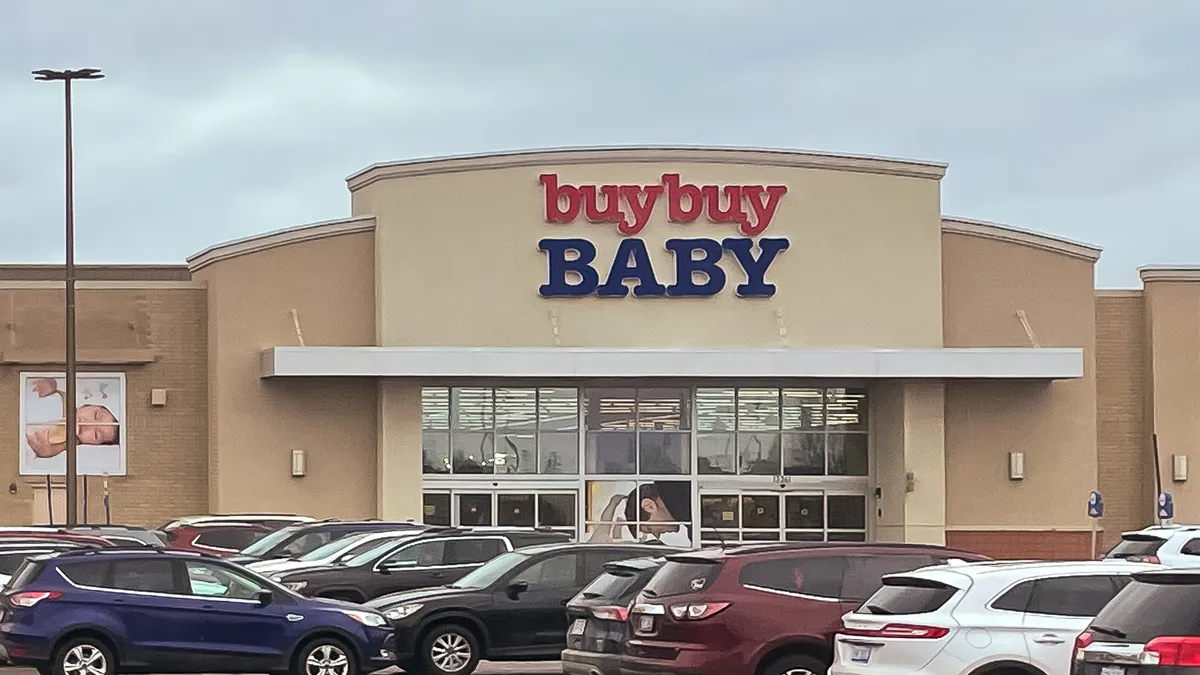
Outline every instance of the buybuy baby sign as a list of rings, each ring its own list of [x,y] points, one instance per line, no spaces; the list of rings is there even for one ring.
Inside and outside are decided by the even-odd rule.
[[[726,270],[719,263],[729,255],[745,277],[734,289],[739,297],[771,297],[777,290],[766,278],[777,257],[789,247],[788,238],[764,236],[788,187],[781,185],[698,185],[685,182],[679,173],[665,173],[658,184],[578,185],[562,182],[557,174],[542,174],[539,179],[544,191],[546,223],[568,226],[582,216],[589,223],[614,226],[623,236],[612,262],[597,261],[597,247],[583,237],[543,238],[537,244],[547,259],[547,282],[539,287],[540,295],[547,298],[592,296],[627,297],[631,280],[634,297],[712,297],[722,292],[727,284]],[[645,240],[637,236],[647,225],[656,209],[665,209],[668,224],[690,225],[700,221],[727,228],[725,237],[671,237],[664,243],[674,260],[674,274],[653,267]]]

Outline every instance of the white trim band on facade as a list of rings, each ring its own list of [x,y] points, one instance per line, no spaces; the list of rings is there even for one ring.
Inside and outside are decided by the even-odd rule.
[[[1083,377],[1083,349],[1074,348],[813,349],[641,349],[379,347],[273,347],[261,353],[261,377],[427,377],[596,378],[619,377],[768,378],[1053,379],[1073,379]]]

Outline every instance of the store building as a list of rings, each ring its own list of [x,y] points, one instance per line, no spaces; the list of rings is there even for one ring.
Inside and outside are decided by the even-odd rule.
[[[1104,535],[1150,522],[1156,493],[1150,435],[1157,432],[1180,520],[1200,515],[1200,494],[1170,469],[1200,438],[1200,271],[1146,268],[1142,290],[1096,291],[1092,279],[1098,248],[1001,225],[946,217],[941,211],[942,164],[787,151],[687,148],[626,148],[539,151],[379,164],[350,176],[351,216],[212,246],[178,266],[97,266],[80,271],[80,361],[93,378],[84,402],[108,432],[87,448],[92,473],[107,473],[114,521],[149,523],[195,512],[291,511],[320,516],[410,518],[455,525],[540,525],[592,537],[659,537],[666,541],[818,539],[944,542],[995,555],[1067,557],[1089,554],[1088,494],[1098,488],[1105,496]],[[44,410],[62,361],[61,268],[0,265],[0,304],[8,334],[0,345],[0,436],[0,522],[41,520],[56,494],[54,430]],[[100,519],[103,476],[89,478],[88,518]]]

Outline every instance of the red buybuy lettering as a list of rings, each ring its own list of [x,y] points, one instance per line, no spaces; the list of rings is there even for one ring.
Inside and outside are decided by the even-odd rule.
[[[765,231],[772,221],[780,200],[788,192],[785,185],[696,185],[682,182],[679,173],[665,173],[657,185],[575,185],[559,182],[558,174],[543,174],[538,178],[545,191],[545,222],[560,224],[574,222],[581,214],[588,222],[600,224],[615,224],[622,235],[635,235],[644,230],[659,200],[665,197],[669,223],[695,223],[702,215],[714,223],[736,224],[744,236],[756,236]]]

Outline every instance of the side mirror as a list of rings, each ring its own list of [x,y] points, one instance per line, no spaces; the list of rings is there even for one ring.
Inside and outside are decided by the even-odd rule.
[[[510,599],[516,600],[521,593],[528,591],[529,587],[528,581],[513,581],[507,588],[507,594]]]
[[[271,604],[274,600],[274,595],[272,591],[263,589],[258,592],[256,598],[259,606],[266,606]]]

